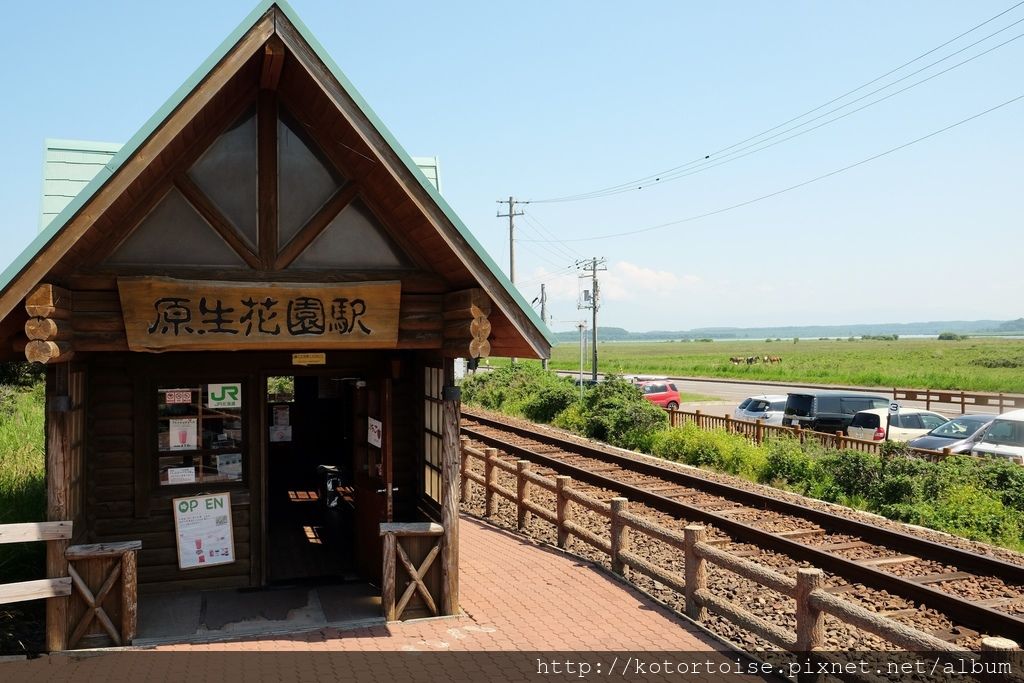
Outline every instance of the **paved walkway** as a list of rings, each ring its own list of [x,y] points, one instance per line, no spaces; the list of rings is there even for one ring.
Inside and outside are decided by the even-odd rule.
[[[451,650],[524,651],[561,650],[708,651],[722,648],[713,640],[653,602],[585,562],[463,516],[460,529],[461,605],[465,614],[459,617],[411,621],[349,630],[324,629],[306,633],[209,644],[163,646],[160,650],[219,650],[442,651]]]
[[[162,681],[272,680],[345,681],[490,681],[577,680],[595,675],[615,675],[618,680],[679,680],[678,674],[652,676],[651,663],[665,660],[691,667],[684,678],[689,683],[764,680],[759,676],[736,676],[733,668],[741,659],[711,638],[632,589],[582,561],[463,516],[460,535],[462,615],[342,630],[327,627],[301,634],[252,636],[229,642],[172,645],[85,657],[57,655],[27,662],[0,665],[0,680],[25,681],[140,680],[155,683]],[[638,671],[636,653],[650,653]]]

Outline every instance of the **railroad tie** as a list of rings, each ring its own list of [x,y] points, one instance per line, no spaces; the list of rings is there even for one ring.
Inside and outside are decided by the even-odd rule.
[[[868,567],[879,567],[894,564],[900,564],[910,562],[919,561],[921,558],[911,555],[899,555],[876,558],[869,558],[854,560],[857,564]]]
[[[956,581],[975,577],[975,575],[967,572],[956,571],[952,572],[948,572],[931,574],[918,577],[913,577],[911,580],[924,585],[948,581]]]

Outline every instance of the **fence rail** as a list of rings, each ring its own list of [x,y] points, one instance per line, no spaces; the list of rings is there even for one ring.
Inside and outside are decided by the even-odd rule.
[[[525,530],[531,513],[556,527],[558,547],[567,548],[573,537],[610,556],[612,570],[627,579],[633,571],[683,594],[686,614],[697,621],[705,621],[710,611],[792,653],[810,653],[825,647],[824,615],[829,615],[846,624],[875,635],[906,651],[944,653],[970,658],[970,651],[864,608],[824,590],[824,572],[818,568],[800,568],[794,578],[716,547],[703,526],[690,525],[681,533],[628,510],[628,499],[618,496],[605,503],[573,487],[571,476],[559,475],[551,479],[530,471],[531,461],[519,460],[514,466],[498,458],[497,448],[478,449],[470,446],[468,436],[461,439],[462,503],[468,502],[472,483],[484,488],[486,516],[497,514],[497,494],[516,505],[518,529]],[[708,564],[710,563],[794,600],[796,629],[793,633],[714,593],[708,583]],[[642,534],[682,552],[684,576],[649,561],[633,551],[633,533]],[[575,505],[608,519],[608,537],[599,534],[574,519]],[[984,638],[982,650],[1001,653],[1018,649],[1017,644],[1004,638]],[[530,498],[531,486],[537,486],[555,494],[555,510],[547,509]],[[516,490],[498,485],[497,470],[516,476]],[[483,463],[486,473],[483,477],[469,469],[471,459]]]
[[[702,429],[722,429],[727,432],[741,434],[757,445],[774,436],[783,435],[797,439],[802,443],[816,442],[826,448],[835,449],[849,449],[878,454],[884,442],[864,440],[848,436],[839,431],[832,433],[819,432],[802,429],[797,425],[790,427],[764,424],[761,420],[751,421],[736,420],[729,415],[720,416],[711,415],[698,410],[692,411],[669,410],[670,424],[674,427],[679,427],[692,422]],[[916,457],[933,461],[940,460],[950,455],[950,449],[934,450],[910,448],[909,452]]]

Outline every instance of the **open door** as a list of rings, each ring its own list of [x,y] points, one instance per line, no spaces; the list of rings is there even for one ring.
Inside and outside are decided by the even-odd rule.
[[[366,579],[380,586],[382,567],[382,543],[379,533],[379,523],[392,521],[393,478],[392,474],[390,417],[391,407],[390,379],[367,381],[364,387],[356,387],[354,393],[354,456],[353,468],[355,492],[357,550],[356,554],[359,572]]]

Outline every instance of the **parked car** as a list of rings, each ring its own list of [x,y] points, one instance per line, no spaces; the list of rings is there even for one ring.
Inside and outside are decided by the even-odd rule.
[[[952,454],[961,454],[968,453],[975,444],[987,426],[995,419],[996,415],[992,414],[970,414],[956,417],[941,425],[924,435],[914,439],[909,442],[910,447],[933,450],[941,450],[948,448]]]
[[[747,398],[734,410],[733,417],[738,420],[751,421],[761,420],[764,424],[781,425],[787,400],[787,395],[761,395]]]
[[[1002,457],[1024,465],[1024,409],[1008,412],[994,417],[992,423],[987,427],[971,450],[971,455],[982,456]]]
[[[890,399],[882,396],[831,390],[788,393],[782,426],[791,426],[799,424],[801,428],[833,434],[837,431],[845,431],[858,411],[880,408],[887,408]]]
[[[949,419],[937,413],[922,409],[904,408],[889,418],[888,439],[895,441],[909,441],[947,423]],[[846,431],[849,436],[860,439],[880,441],[886,439],[886,428],[888,408],[863,410],[855,414],[851,423]]]
[[[658,406],[671,410],[677,410],[681,401],[680,394],[674,383],[666,380],[637,382],[637,385],[643,394],[644,398]]]

